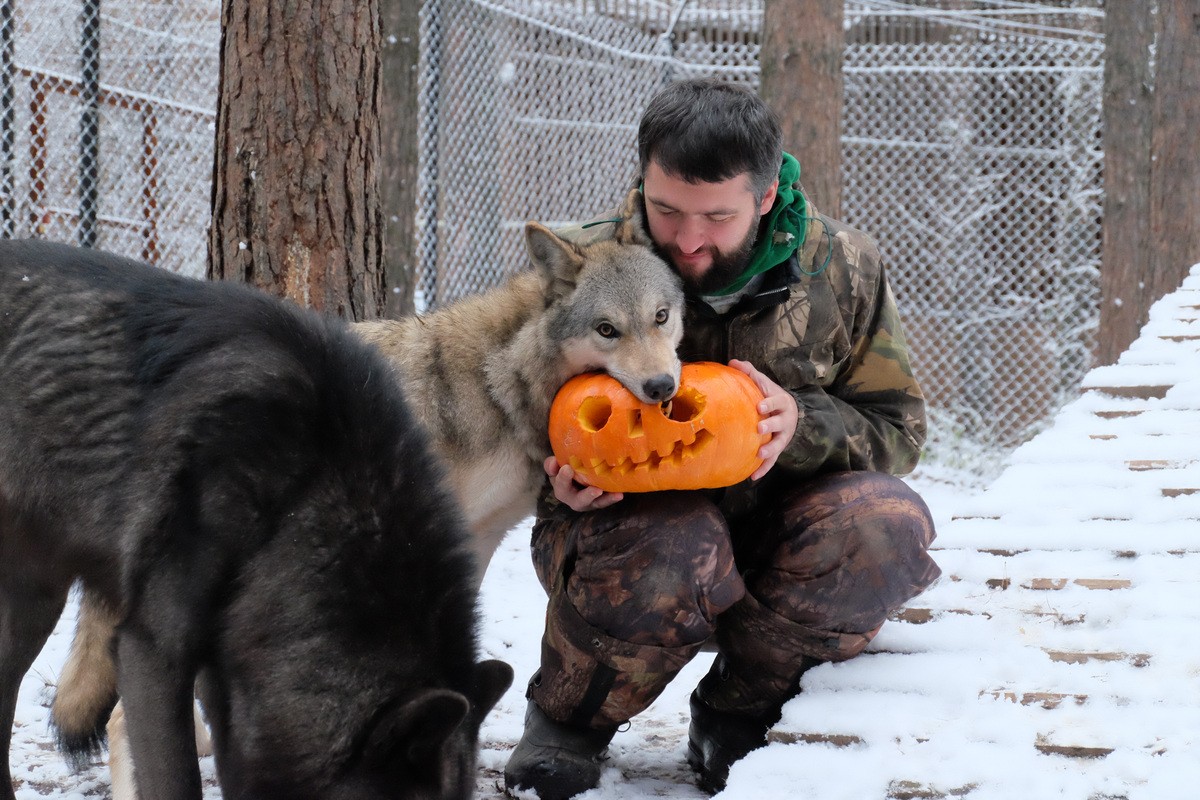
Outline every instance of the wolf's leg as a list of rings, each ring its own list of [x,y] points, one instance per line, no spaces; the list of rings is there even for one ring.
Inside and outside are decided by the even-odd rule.
[[[129,751],[129,741],[123,705],[119,701],[112,712],[107,725],[107,733],[109,745],[109,762],[112,800],[137,800],[138,796],[131,755]],[[194,729],[196,740],[196,753],[198,757],[212,755],[212,743],[207,727],[204,723],[197,706],[194,711]]]
[[[69,586],[37,574],[38,566],[7,552],[0,536],[0,742],[4,755],[0,768],[0,800],[12,800],[14,796],[8,759],[17,697],[22,679],[51,633],[65,605]],[[3,524],[0,519],[0,533],[10,537]]]
[[[199,800],[201,796],[200,774],[197,761],[192,719],[194,702],[192,673],[184,662],[183,654],[163,651],[164,638],[153,634],[145,621],[127,618],[118,630],[117,655],[121,666],[118,680],[139,796],[144,800]],[[174,632],[183,641],[187,640],[187,630]]]
[[[120,619],[117,612],[95,593],[85,589],[81,599],[76,630],[68,658],[58,682],[51,714],[60,746],[74,762],[99,751],[102,738],[103,725],[117,699],[117,681],[112,649],[115,628]]]

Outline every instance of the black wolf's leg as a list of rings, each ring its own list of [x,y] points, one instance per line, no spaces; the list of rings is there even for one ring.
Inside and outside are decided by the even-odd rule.
[[[119,687],[126,718],[136,782],[141,800],[200,800],[201,784],[193,731],[193,681],[191,668],[181,663],[178,653],[165,653],[160,642],[136,620],[128,620],[118,631],[117,642]]]
[[[38,567],[22,559],[20,564],[3,546],[2,537],[12,535],[0,521],[0,744],[3,748],[4,758],[0,765],[0,800],[10,800],[14,797],[8,758],[17,697],[21,681],[52,631],[64,608],[69,586],[53,581],[38,581],[37,576],[14,574],[23,571],[36,574]]]

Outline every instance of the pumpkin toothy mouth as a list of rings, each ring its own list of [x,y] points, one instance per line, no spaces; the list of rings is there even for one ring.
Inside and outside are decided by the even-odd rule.
[[[707,489],[734,485],[746,479],[764,462],[757,454],[770,437],[758,431],[761,417],[756,408],[763,394],[750,377],[730,367],[708,361],[682,365],[678,393],[665,404],[643,403],[612,376],[601,373],[587,373],[570,378],[557,393],[549,413],[548,432],[556,462],[573,468],[580,481],[607,492],[644,492]]]
[[[694,421],[702,416],[705,406],[705,397],[698,392],[685,387],[670,400],[648,411],[644,409],[630,409],[622,414],[625,429],[621,431],[609,430],[608,433],[618,433],[631,441],[646,438],[643,413],[656,413],[665,418],[676,435],[671,441],[654,444],[645,441],[644,452],[627,456],[615,463],[596,457],[586,459],[576,456],[570,458],[571,466],[577,470],[587,469],[596,475],[616,474],[625,475],[637,470],[656,470],[663,466],[679,466],[701,454],[715,439],[715,435],[704,427],[697,428]],[[614,420],[611,400],[603,396],[590,396],[581,403],[576,416],[580,429],[589,433],[597,433],[609,427],[621,424],[621,419]]]

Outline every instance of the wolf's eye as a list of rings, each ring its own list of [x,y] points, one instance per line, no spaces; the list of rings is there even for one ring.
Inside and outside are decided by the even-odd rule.
[[[663,325],[669,320],[670,316],[669,310],[664,308],[658,310],[655,316],[655,320],[658,325]]]
[[[596,328],[597,333],[604,338],[608,339],[617,338],[618,333],[615,327],[611,323],[605,322],[601,322]]]

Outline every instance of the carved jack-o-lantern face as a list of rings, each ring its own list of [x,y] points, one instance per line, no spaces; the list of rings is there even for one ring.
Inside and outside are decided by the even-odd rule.
[[[680,388],[671,400],[661,405],[642,403],[610,375],[590,373],[571,378],[559,391],[551,408],[549,430],[553,453],[560,464],[570,464],[584,482],[610,492],[632,492],[716,488],[731,485],[747,478],[763,462],[756,453],[770,436],[756,432],[760,417],[756,406],[764,397],[750,377],[732,368],[708,361],[682,365]]]

